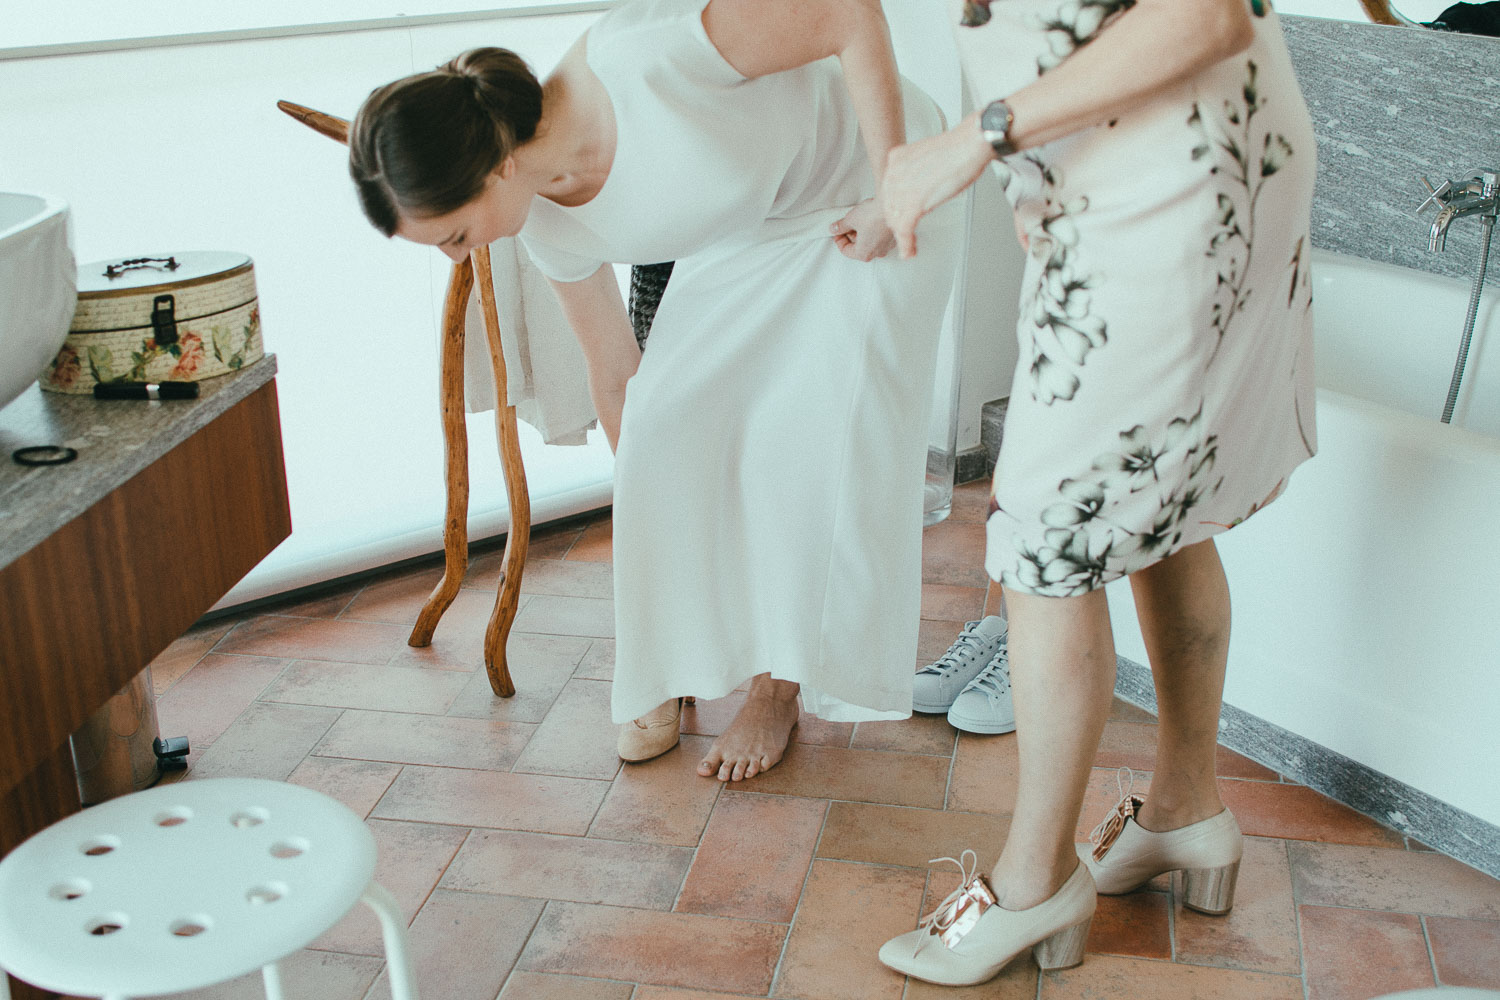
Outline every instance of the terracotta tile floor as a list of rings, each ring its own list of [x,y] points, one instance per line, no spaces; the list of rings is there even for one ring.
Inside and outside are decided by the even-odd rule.
[[[494,699],[480,664],[481,639],[499,569],[499,551],[481,553],[429,649],[407,647],[407,630],[441,570],[424,565],[196,627],[154,663],[163,734],[192,736],[191,777],[227,774],[285,779],[330,793],[367,818],[380,847],[379,877],[406,910],[424,997],[441,1000],[695,1000],[725,996],[823,1000],[1118,997],[1355,1000],[1433,983],[1500,988],[1500,884],[1230,751],[1221,750],[1222,789],[1248,835],[1234,912],[1208,918],[1175,905],[1166,878],[1129,897],[1102,898],[1083,966],[1041,975],[1028,955],[987,986],[955,991],[905,981],[873,960],[879,942],[908,928],[954,881],[947,871],[928,872],[927,859],[974,847],[987,868],[1005,835],[1016,778],[1015,737],[957,735],[940,716],[854,726],[805,719],[786,761],[766,775],[730,788],[692,773],[697,760],[734,712],[734,697],[687,710],[682,748],[646,765],[620,765],[608,707],[614,653],[608,515],[537,532],[509,650],[518,696]],[[942,652],[959,629],[999,600],[978,570],[986,492],[978,485],[960,488],[952,517],[925,533],[923,662]],[[389,997],[375,920],[357,911],[294,960],[286,976],[292,996],[337,1000]],[[1150,780],[1155,720],[1117,701],[1078,830],[1080,840],[1116,796],[1116,766],[1129,765]],[[252,978],[201,995],[258,997]]]

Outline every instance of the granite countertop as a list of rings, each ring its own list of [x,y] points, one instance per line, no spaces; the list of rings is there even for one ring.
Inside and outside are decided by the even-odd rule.
[[[90,396],[42,392],[36,384],[0,411],[0,568],[5,567],[223,413],[272,380],[276,372],[275,355],[269,355],[237,372],[201,381],[198,399],[161,401],[99,401]],[[78,457],[67,464],[34,467],[18,464],[11,456],[16,449],[37,445],[60,445],[77,449]]]

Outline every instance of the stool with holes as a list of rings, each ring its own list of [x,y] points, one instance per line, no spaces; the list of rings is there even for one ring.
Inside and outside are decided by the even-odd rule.
[[[278,962],[314,941],[362,900],[376,913],[382,927],[393,1000],[415,1000],[402,913],[390,893],[373,880],[377,852],[373,836],[359,817],[336,800],[306,788],[269,780],[224,778],[185,781],[116,798],[69,817],[32,836],[0,861],[0,1000],[10,1000],[4,972],[44,989],[72,995],[120,1000],[198,989],[261,969],[268,1000],[283,998]]]

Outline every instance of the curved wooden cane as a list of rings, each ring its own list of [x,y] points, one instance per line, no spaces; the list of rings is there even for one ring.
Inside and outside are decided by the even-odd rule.
[[[1377,24],[1396,26],[1414,26],[1415,22],[1403,15],[1393,7],[1389,0],[1360,0],[1360,4],[1370,21]]]
[[[498,696],[509,697],[516,693],[506,660],[506,642],[519,605],[519,593],[530,535],[530,506],[514,406],[508,404],[506,371],[501,342],[487,245],[453,266],[444,305],[441,357],[440,395],[445,447],[446,513],[444,527],[445,572],[425,603],[407,642],[413,647],[429,646],[438,623],[458,593],[467,569],[468,450],[464,408],[465,307],[474,284],[478,284],[496,392],[496,423],[511,518],[494,610],[486,629],[483,657],[492,690]],[[286,101],[278,101],[279,108],[320,134],[347,144],[349,121]]]
[[[507,371],[499,329],[489,246],[481,244],[471,252],[475,282],[478,287],[496,395],[495,420],[512,526],[507,534],[496,601],[485,635],[485,661],[492,689],[497,695],[508,697],[516,693],[505,660],[506,642],[519,605],[519,591],[529,545],[530,523],[529,494],[521,452],[515,408],[508,403]]]

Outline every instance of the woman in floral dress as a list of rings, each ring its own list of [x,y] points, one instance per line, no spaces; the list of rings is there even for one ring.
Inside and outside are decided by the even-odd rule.
[[[986,570],[1004,586],[1010,621],[1009,654],[1020,768],[1013,820],[989,883],[965,867],[965,884],[919,927],[882,947],[881,961],[916,977],[953,985],[983,981],[1030,947],[1044,969],[1080,962],[1096,892],[1129,892],[1164,871],[1184,870],[1183,904],[1209,913],[1228,911],[1240,854],[1240,832],[1217,794],[1213,762],[1229,635],[1229,591],[1212,539],[1276,498],[1295,467],[1314,453],[1308,223],[1316,157],[1311,126],[1274,12],[1266,0],[970,0],[949,10],[977,111],[947,133],[892,151],[883,201],[903,254],[920,253],[913,225],[997,161],[1028,257],[1019,330],[1020,350],[987,525]],[[1103,584],[1129,576],[1154,675],[1159,707],[1158,745],[1149,798],[1125,795],[1081,860],[1073,834],[1113,691],[1115,654]]]

